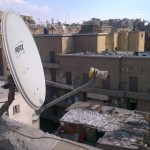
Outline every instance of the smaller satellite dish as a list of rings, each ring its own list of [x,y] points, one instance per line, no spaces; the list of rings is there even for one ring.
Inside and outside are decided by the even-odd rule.
[[[45,98],[45,81],[43,69],[40,57],[38,51],[37,47],[31,33],[28,28],[27,26],[21,17],[15,13],[11,11],[7,11],[3,13],[2,22],[2,35],[3,45],[8,64],[10,68],[11,73],[14,80],[18,89],[26,101],[32,108],[37,110],[38,109],[43,105]]]

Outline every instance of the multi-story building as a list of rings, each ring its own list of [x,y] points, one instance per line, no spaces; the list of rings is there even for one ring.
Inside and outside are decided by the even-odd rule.
[[[108,70],[108,76],[106,81],[103,81],[102,85],[88,91],[86,96],[91,99],[109,101],[111,105],[131,109],[136,109],[140,110],[145,111],[150,109],[150,101],[149,103],[150,96],[149,92],[150,88],[149,84],[150,80],[149,73],[149,66],[150,56],[139,56],[129,55],[125,56],[121,55],[112,55],[110,52],[110,55],[99,55],[73,54],[59,54],[59,63],[61,64],[60,73],[64,75],[60,82],[73,85],[79,80],[81,84],[88,82],[88,71],[91,66],[97,68],[101,70]],[[70,82],[66,81],[70,80]]]

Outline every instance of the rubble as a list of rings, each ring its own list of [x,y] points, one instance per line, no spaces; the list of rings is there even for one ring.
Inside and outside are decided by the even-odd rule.
[[[115,108],[108,106],[102,106],[100,112],[93,110],[91,110],[94,106],[91,105],[91,109],[90,107],[90,103],[84,104],[86,105],[81,104],[81,106],[84,108],[79,108],[80,102],[76,103],[78,104],[72,106],[68,109],[66,110],[70,110],[60,119],[60,122],[65,122],[83,124],[88,125],[97,128],[98,130],[105,131],[112,131],[117,130],[123,128],[137,128],[141,129],[148,128],[148,125],[142,115],[135,114],[133,111],[125,110],[126,109]]]
[[[119,129],[121,125],[119,124],[121,124],[117,118],[110,116],[112,115],[106,114],[101,114],[96,111],[79,109],[73,109],[71,110],[62,117],[60,121],[68,122],[73,123],[77,123],[84,124],[98,128],[100,130],[107,131],[111,131]]]
[[[85,134],[86,138],[90,140],[89,135],[94,137],[94,134],[101,133],[100,137],[96,136],[94,141],[96,140],[97,142],[97,147],[103,149],[115,149],[116,147],[122,149],[122,148],[127,149],[138,149],[141,144],[140,142],[141,142],[143,138],[143,134],[149,133],[148,132],[149,127],[148,124],[142,115],[140,114],[135,113],[135,111],[132,111],[119,108],[116,108],[108,106],[101,106],[97,110],[99,111],[97,111],[92,108],[97,108],[99,104],[96,104],[88,102],[83,104],[83,102],[78,102],[69,107],[67,110],[69,110],[60,120],[60,122],[64,122],[62,129],[64,125],[64,131],[66,130],[65,126],[66,124],[69,128],[69,123],[72,124],[70,127],[74,124],[76,128],[77,128],[81,127],[80,131]],[[97,137],[98,139],[97,141],[96,139]]]
[[[82,56],[86,55],[84,56],[119,56],[123,57],[121,56],[126,57],[138,56],[141,57],[139,56],[145,57],[149,57],[150,56],[150,52],[129,52],[123,51],[109,50],[104,51],[100,52],[93,52],[89,50],[85,51],[87,52],[82,52],[74,53],[74,52],[66,54],[69,55]]]
[[[126,129],[122,129],[117,131],[108,132],[102,137],[104,138],[100,138],[97,143],[98,143],[98,147],[101,148],[101,145],[105,145],[107,148],[107,145],[112,145],[120,147],[124,147],[132,149],[138,149],[137,145],[136,147],[135,144],[133,146],[133,143],[139,144],[140,144],[139,138],[140,139],[142,139],[142,132],[139,133],[135,131],[125,130]]]

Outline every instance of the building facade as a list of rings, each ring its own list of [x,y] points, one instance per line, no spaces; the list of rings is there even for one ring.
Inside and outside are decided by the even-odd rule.
[[[34,109],[31,108],[26,102],[18,91],[16,91],[15,94],[15,99],[9,107],[9,108],[6,113],[7,116],[12,119],[16,121],[17,121],[27,124],[36,128],[39,128],[40,123],[39,116],[35,115],[35,113]],[[7,81],[3,79],[4,78],[0,76],[0,107],[7,101],[8,101],[8,89],[3,89],[1,86],[3,86]]]
[[[65,80],[66,85],[69,77],[70,79],[71,78],[70,84],[74,86],[75,82],[73,81],[77,80],[81,79],[80,80],[81,85],[85,83],[89,80],[88,77],[88,72],[90,67],[94,67],[99,69],[102,70],[106,70],[108,71],[108,75],[107,80],[102,82],[102,84],[95,88],[88,91],[87,94],[87,99],[92,100],[105,101],[109,101],[108,103],[113,106],[116,106],[129,109],[132,110],[137,109],[143,111],[149,110],[150,108],[150,92],[149,94],[150,89],[149,82],[150,84],[149,69],[148,70],[149,66],[150,57],[132,56],[100,56],[94,55],[96,56],[90,55],[92,56],[86,55],[77,55],[62,54],[60,55],[59,56],[59,61],[61,65],[60,71],[61,72],[59,73],[64,75],[64,79],[60,80],[63,84]],[[67,72],[70,72],[70,77],[68,75],[67,77]]]

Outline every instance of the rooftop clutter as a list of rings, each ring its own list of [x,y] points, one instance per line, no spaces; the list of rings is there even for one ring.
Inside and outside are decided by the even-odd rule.
[[[103,135],[98,137],[96,136],[94,141],[96,144],[97,142],[97,147],[102,148],[102,149],[107,147],[109,149],[110,144],[112,147],[116,146],[120,147],[124,147],[134,149],[138,149],[138,145],[140,145],[140,142],[143,138],[143,134],[147,133],[148,129],[149,129],[148,124],[142,115],[135,113],[135,111],[131,111],[123,109],[111,107],[109,106],[102,106],[97,104],[93,104],[89,102],[77,102],[71,106],[67,109],[68,111],[60,120],[61,124],[63,125],[62,128],[65,132],[66,127],[64,126],[68,126],[66,131],[67,133],[71,132],[68,129],[70,126],[73,134],[73,126],[78,128],[77,129],[79,130],[74,130],[75,132],[80,131],[80,133],[84,134],[84,136],[85,140],[92,141],[93,143],[93,139],[90,138],[92,136],[97,135],[103,133]],[[91,135],[89,136],[88,131]]]

